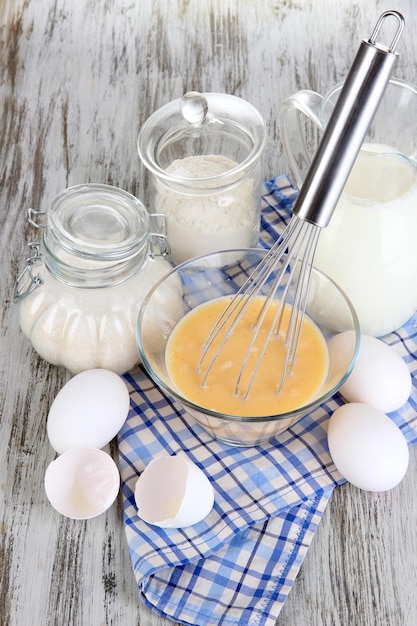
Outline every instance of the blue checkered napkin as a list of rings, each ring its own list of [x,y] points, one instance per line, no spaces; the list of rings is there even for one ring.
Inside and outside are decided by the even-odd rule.
[[[153,610],[179,623],[197,626],[274,626],[281,608],[291,588],[334,487],[343,482],[329,456],[326,433],[328,418],[341,402],[337,396],[306,416],[268,445],[249,448],[233,448],[214,440],[189,418],[183,409],[158,390],[141,367],[124,376],[131,393],[131,411],[118,439],[126,534],[140,598]],[[133,494],[137,478],[146,465],[159,454],[185,454],[203,470],[212,482],[215,492],[215,505],[206,519],[187,529],[158,529],[138,519]],[[296,193],[287,178],[281,177],[268,182],[265,187],[261,245],[268,247],[285,226]],[[417,315],[406,326],[387,338],[400,352],[409,364],[416,386]],[[417,387],[409,402],[392,416],[411,444],[417,442]]]

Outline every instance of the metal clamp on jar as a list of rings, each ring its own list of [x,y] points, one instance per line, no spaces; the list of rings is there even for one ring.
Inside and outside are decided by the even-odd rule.
[[[18,303],[21,329],[30,339],[35,350],[50,363],[63,366],[73,373],[92,368],[105,368],[121,374],[133,367],[139,360],[135,338],[136,319],[140,306],[151,287],[173,267],[165,257],[169,253],[164,216],[150,215],[139,200],[127,192],[111,186],[98,184],[83,184],[66,189],[55,198],[49,212],[28,211],[29,223],[43,232],[40,243],[30,243],[25,268],[17,278],[14,291],[14,301]]]
[[[152,210],[167,215],[167,230],[173,261],[177,264],[196,256],[220,250],[255,246],[259,239],[262,173],[260,163],[260,157],[266,142],[266,130],[264,121],[256,109],[245,101],[234,96],[214,93],[200,93],[192,91],[156,111],[142,126],[137,143],[140,158],[151,174],[150,183],[150,206]]]

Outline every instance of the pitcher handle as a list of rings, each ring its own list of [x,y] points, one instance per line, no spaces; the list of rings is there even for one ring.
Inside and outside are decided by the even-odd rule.
[[[320,120],[320,112],[323,100],[323,96],[311,90],[301,90],[284,100],[280,108],[279,117],[279,132],[285,155],[286,155],[291,173],[298,188],[300,188],[312,161],[312,155],[304,132],[301,114],[310,119],[321,133],[324,129]]]

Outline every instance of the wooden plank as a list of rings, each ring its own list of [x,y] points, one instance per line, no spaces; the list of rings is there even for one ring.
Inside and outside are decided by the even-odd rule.
[[[306,87],[324,91],[345,76],[361,39],[368,37],[380,12],[388,7],[380,0],[361,1],[265,0],[149,0],[112,2],[59,0],[2,0],[0,7],[0,248],[2,256],[0,382],[1,419],[0,426],[0,623],[5,626],[42,625],[104,626],[168,626],[171,622],[157,617],[139,602],[124,535],[120,501],[107,514],[88,522],[75,522],[61,517],[50,508],[43,491],[43,471],[54,456],[46,435],[45,421],[51,401],[69,374],[42,361],[19,331],[16,306],[12,303],[13,283],[24,263],[26,243],[40,235],[25,223],[26,208],[47,210],[56,194],[67,186],[83,182],[102,182],[117,185],[148,201],[145,176],[136,152],[136,137],[142,123],[155,109],[190,89],[225,92],[241,96],[256,106],[267,120],[269,140],[264,157],[265,178],[287,170],[276,123],[281,100],[298,89]],[[336,491],[293,589],[277,623],[283,626],[333,625],[388,626],[415,626],[417,622],[415,591],[417,543],[416,452],[412,451],[409,473],[400,486],[388,494],[366,494],[346,485]],[[417,6],[414,0],[396,1],[409,22],[399,49],[401,56],[396,75],[416,82],[417,58],[416,40]]]

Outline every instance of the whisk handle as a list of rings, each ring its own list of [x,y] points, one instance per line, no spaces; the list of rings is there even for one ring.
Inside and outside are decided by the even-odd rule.
[[[300,218],[322,227],[326,227],[329,222],[366,135],[371,122],[377,110],[398,58],[398,54],[395,49],[404,27],[404,17],[397,11],[386,11],[380,17],[369,40],[361,42],[358,50],[341,92],[293,208],[293,213]],[[394,16],[398,22],[397,30],[389,48],[375,42],[384,21],[388,16]]]

